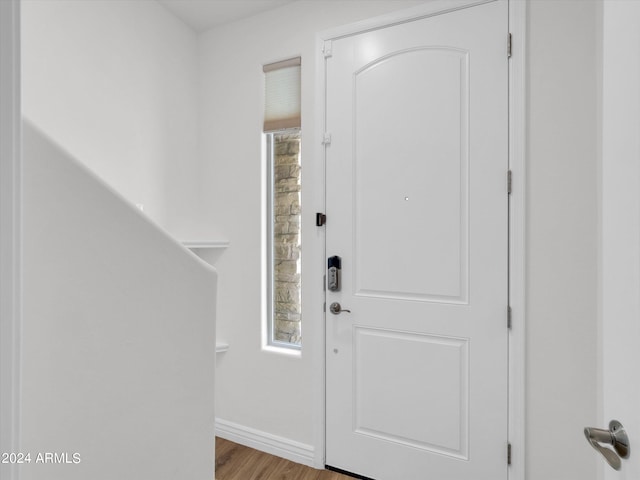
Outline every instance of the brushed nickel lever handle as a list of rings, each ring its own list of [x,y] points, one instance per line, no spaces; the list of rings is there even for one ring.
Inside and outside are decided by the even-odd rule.
[[[351,313],[351,311],[347,309],[342,309],[341,305],[337,302],[333,302],[330,306],[330,312],[335,315],[345,312]]]
[[[609,430],[600,429],[591,427],[585,427],[584,432],[585,436],[590,445],[603,456],[609,465],[616,470],[621,470],[621,458],[629,458],[630,454],[629,440],[625,430],[622,424],[616,420],[612,420],[609,424]],[[613,450],[607,447],[602,446],[601,444],[613,446]]]

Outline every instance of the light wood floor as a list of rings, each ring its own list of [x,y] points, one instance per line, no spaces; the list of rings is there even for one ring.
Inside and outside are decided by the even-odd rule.
[[[325,470],[318,470],[258,451],[220,438],[216,438],[216,480],[353,480],[353,478],[338,473]]]

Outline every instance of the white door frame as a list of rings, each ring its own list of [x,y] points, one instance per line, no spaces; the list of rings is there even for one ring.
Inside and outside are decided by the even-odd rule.
[[[21,308],[21,161],[20,153],[21,137],[20,80],[20,0],[1,0],[0,5],[0,101],[2,107],[0,113],[0,302],[0,452],[17,452],[19,443],[19,410],[20,364],[19,359]],[[19,475],[14,465],[0,465],[0,477],[15,480]]]
[[[512,460],[509,478],[513,480],[525,480],[526,382],[526,274],[526,130],[527,126],[526,113],[527,74],[526,69],[526,28],[528,0],[509,0],[509,28],[512,35],[511,57],[509,64],[509,163],[512,174],[512,191],[510,201],[509,226],[510,241],[509,264],[509,295],[512,312],[512,324],[509,349],[509,437],[512,448]]]
[[[509,163],[512,174],[512,193],[510,199],[509,224],[510,243],[509,258],[509,295],[512,312],[512,327],[509,340],[509,440],[512,446],[509,478],[513,480],[525,480],[525,315],[526,311],[525,284],[525,246],[526,181],[525,177],[526,133],[526,73],[525,53],[527,0],[509,0],[509,30],[512,34],[511,51],[509,66]],[[321,32],[317,35],[316,48],[316,121],[318,126],[317,139],[323,139],[326,130],[325,111],[326,76],[324,47],[326,42],[365,31],[429,16],[444,9],[443,4],[450,10],[485,3],[494,0],[434,0],[417,7],[403,10],[353,24]],[[325,464],[325,335],[324,312],[319,312],[312,320],[314,358],[313,392],[314,402],[314,442],[315,448],[314,467],[323,468]],[[314,157],[321,161],[316,169],[323,182],[323,196],[326,191],[326,178],[324,174],[325,149],[319,141]],[[323,241],[322,262],[327,260]]]

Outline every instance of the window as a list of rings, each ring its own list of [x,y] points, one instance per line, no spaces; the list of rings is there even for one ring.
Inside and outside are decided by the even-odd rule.
[[[300,348],[302,339],[301,324],[301,170],[300,127],[301,123],[300,106],[300,57],[265,66],[265,115],[264,130],[266,142],[267,182],[267,240],[266,244],[267,270],[267,341],[269,345],[293,348]]]
[[[287,131],[267,134],[267,144],[270,193],[267,204],[270,205],[267,222],[270,227],[268,247],[269,281],[271,285],[269,296],[269,309],[271,338],[270,344],[301,345],[301,285],[300,172],[300,131],[291,130]]]

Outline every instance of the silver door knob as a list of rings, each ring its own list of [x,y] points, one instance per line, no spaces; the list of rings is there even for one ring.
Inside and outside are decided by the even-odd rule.
[[[337,302],[333,302],[330,306],[330,312],[335,315],[345,312],[351,313],[351,311],[346,309],[342,309],[341,305]]]
[[[620,470],[621,466],[621,458],[629,458],[630,454],[629,440],[625,430],[622,424],[616,420],[612,420],[609,424],[609,430],[587,427],[583,430],[587,440],[594,449],[603,455],[608,464],[616,470]],[[607,447],[602,446],[601,444],[613,446],[613,450]]]

